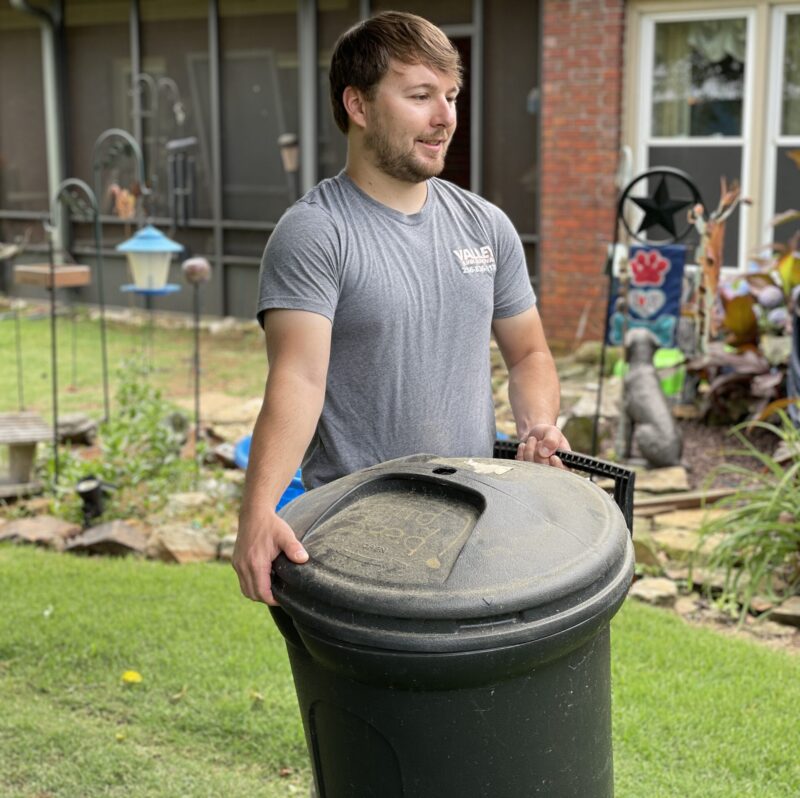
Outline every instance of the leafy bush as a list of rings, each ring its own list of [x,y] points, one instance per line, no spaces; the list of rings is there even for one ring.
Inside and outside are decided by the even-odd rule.
[[[120,382],[111,418],[99,430],[100,453],[88,458],[82,457],[74,450],[61,450],[59,456],[59,482],[54,487],[53,512],[76,521],[82,520],[81,502],[74,489],[81,479],[92,476],[113,487],[114,500],[108,503],[104,519],[150,513],[160,509],[169,493],[187,489],[196,475],[194,462],[180,457],[187,423],[185,417],[163,398],[161,392],[148,381],[149,368],[141,361],[133,359],[125,362],[120,370]],[[51,454],[46,466],[52,484],[54,474],[54,463]]]
[[[745,425],[736,426],[732,431],[743,447],[727,454],[750,456],[756,461],[752,467],[726,463],[715,469],[715,474],[734,475],[742,480],[742,487],[733,495],[718,502],[715,507],[729,510],[726,514],[704,524],[700,531],[700,547],[710,536],[722,534],[708,561],[709,569],[723,569],[725,576],[723,590],[719,601],[722,606],[740,606],[742,621],[749,610],[755,596],[763,595],[778,603],[795,593],[800,585],[800,432],[783,411],[778,411],[780,425],[763,422],[754,422],[747,426],[769,430],[782,443],[790,456],[784,463],[761,451],[744,435]]]

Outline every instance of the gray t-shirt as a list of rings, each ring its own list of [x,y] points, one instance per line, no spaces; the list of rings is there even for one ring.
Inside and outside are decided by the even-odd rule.
[[[492,319],[517,315],[535,304],[521,243],[509,219],[492,204],[443,180],[429,179],[427,200],[420,212],[409,216],[382,205],[363,192],[343,173],[322,182],[286,211],[268,241],[260,272],[259,321],[268,308],[298,309],[321,314],[332,321],[331,352],[324,405],[317,429],[302,466],[305,487],[316,487],[353,471],[396,457],[423,452],[447,456],[491,456],[495,432],[489,352]]]

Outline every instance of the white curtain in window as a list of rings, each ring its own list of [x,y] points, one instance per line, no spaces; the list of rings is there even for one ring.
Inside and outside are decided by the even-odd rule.
[[[720,132],[713,129],[692,131],[692,107],[702,102],[727,101],[741,101],[743,86],[742,76],[746,50],[746,19],[721,19],[680,22],[661,22],[656,25],[653,87],[652,132],[654,136],[673,137],[696,135],[711,135]]]
[[[783,93],[781,135],[794,136],[800,135],[800,14],[787,15],[784,60]]]

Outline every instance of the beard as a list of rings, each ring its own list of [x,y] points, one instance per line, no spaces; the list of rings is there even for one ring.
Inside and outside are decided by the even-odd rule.
[[[439,175],[444,168],[445,157],[449,141],[444,142],[440,157],[435,159],[427,159],[419,157],[413,149],[405,151],[399,149],[398,145],[393,143],[385,129],[381,127],[364,134],[364,147],[374,154],[376,166],[386,174],[393,178],[404,182],[419,183]]]

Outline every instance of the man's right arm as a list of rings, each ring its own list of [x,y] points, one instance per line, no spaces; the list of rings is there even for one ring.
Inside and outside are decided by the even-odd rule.
[[[269,368],[263,403],[253,432],[233,562],[243,594],[250,599],[276,605],[271,589],[271,569],[273,560],[282,552],[295,563],[306,562],[308,556],[292,530],[275,512],[277,502],[294,475],[313,436],[323,406],[330,351],[331,323],[325,316],[311,312],[279,309],[266,311],[264,322]]]

